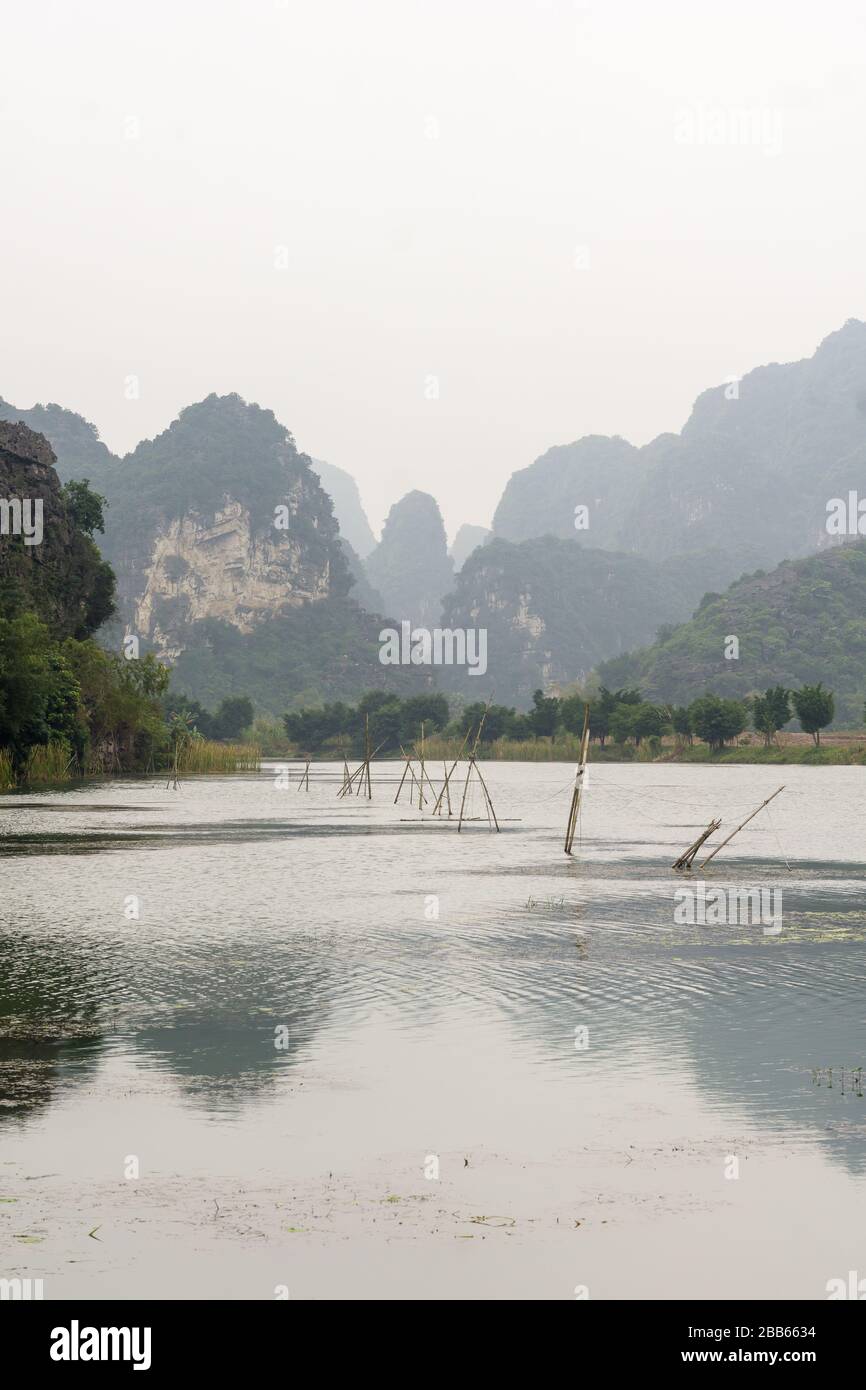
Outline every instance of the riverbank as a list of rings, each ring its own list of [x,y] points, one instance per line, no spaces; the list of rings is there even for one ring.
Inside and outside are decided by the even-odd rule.
[[[198,738],[191,739],[180,748],[176,760],[168,750],[164,750],[156,766],[119,768],[105,765],[104,760],[91,756],[82,768],[65,744],[57,742],[31,748],[27,761],[17,774],[9,750],[0,749],[0,793],[56,786],[112,776],[122,777],[159,775],[182,776],[195,774],[257,771],[261,763],[262,751],[257,743],[226,743]]]
[[[654,743],[590,745],[590,763],[657,763],[810,765],[829,766],[866,764],[866,732],[841,732],[824,735],[820,746],[816,746],[809,736],[793,733],[780,735],[777,743],[767,749],[762,743],[741,741],[714,752],[704,743],[682,744],[671,737]],[[557,738],[519,741],[503,739],[479,747],[476,756],[480,762],[555,762],[576,763],[579,758],[579,741],[576,736],[566,735]],[[450,762],[468,751],[460,739],[428,738],[425,742],[425,758],[429,763]],[[292,763],[304,763],[304,754],[290,753],[265,746],[262,751],[263,758]],[[334,761],[338,756],[332,749],[311,756],[312,761]],[[377,760],[402,761],[402,753],[379,754]],[[349,757],[350,767],[354,768],[360,759],[357,754]]]

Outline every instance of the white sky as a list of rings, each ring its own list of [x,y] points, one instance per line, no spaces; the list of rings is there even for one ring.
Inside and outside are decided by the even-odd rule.
[[[231,389],[274,410],[304,450],[354,473],[375,530],[396,498],[415,486],[437,496],[451,535],[462,521],[487,524],[508,476],[549,447],[591,432],[620,433],[638,444],[682,424],[698,391],[762,362],[803,357],[849,316],[866,317],[866,5],[850,0],[727,0],[723,6],[689,0],[200,0],[6,0],[2,10],[0,289],[0,394],[22,406],[53,399],[90,417],[119,453],[166,427],[184,404]],[[744,140],[734,111],[754,111],[758,141]],[[140,399],[126,400],[124,379],[139,376]],[[429,376],[439,378],[438,400],[424,394]],[[284,247],[288,269],[275,269],[275,248]]]

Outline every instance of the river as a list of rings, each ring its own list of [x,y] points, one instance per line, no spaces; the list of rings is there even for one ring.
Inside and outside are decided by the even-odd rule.
[[[862,1221],[866,1182],[866,1107],[857,1070],[866,1060],[865,768],[622,764],[591,765],[573,860],[562,853],[572,768],[557,764],[483,764],[502,832],[475,818],[465,828],[394,799],[399,764],[375,764],[372,801],[339,797],[339,768],[314,764],[308,792],[267,765],[259,774],[190,778],[171,791],[163,779],[115,780],[0,799],[0,1277],[42,1279],[45,1298],[826,1298],[828,1280],[866,1274]],[[715,815],[727,833],[783,781],[786,788],[695,881],[781,891],[780,930],[756,923],[678,924],[672,861]],[[477,791],[467,809],[484,817]]]

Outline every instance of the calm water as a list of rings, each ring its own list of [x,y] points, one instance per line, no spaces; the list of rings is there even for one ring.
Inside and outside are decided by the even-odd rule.
[[[338,799],[338,768],[315,766],[309,792],[275,787],[274,773],[188,780],[176,792],[154,779],[0,798],[0,1276],[43,1277],[46,1296],[271,1297],[283,1285],[293,1297],[572,1297],[578,1285],[601,1297],[824,1297],[827,1279],[866,1272],[866,1106],[855,1069],[866,1063],[866,884],[864,872],[866,769],[601,765],[591,769],[575,860],[561,853],[571,769],[562,765],[484,765],[503,833],[476,820],[462,833],[393,799],[399,767],[378,764],[373,803]],[[755,926],[675,926],[672,861],[715,814],[728,831],[783,780],[787,790],[719,856],[707,884],[782,888],[784,924],[776,937]]]

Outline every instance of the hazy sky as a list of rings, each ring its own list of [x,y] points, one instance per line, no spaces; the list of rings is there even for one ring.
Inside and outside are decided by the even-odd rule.
[[[861,0],[727,0],[723,6],[688,0],[368,0],[90,0],[5,0],[0,114],[3,189],[0,394],[22,407],[53,399],[88,416],[116,452],[166,427],[181,407],[210,393],[234,391],[273,409],[304,450],[355,474],[375,530],[393,501],[414,486],[435,494],[451,534],[463,520],[487,525],[507,477],[549,447],[591,432],[621,434],[638,443],[683,424],[697,391],[766,361],[803,357],[848,317],[866,317],[866,7]],[[129,376],[138,377],[140,397],[127,400]]]

